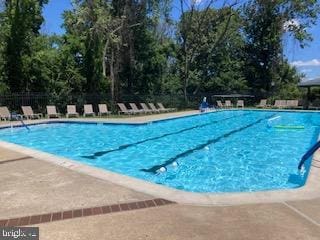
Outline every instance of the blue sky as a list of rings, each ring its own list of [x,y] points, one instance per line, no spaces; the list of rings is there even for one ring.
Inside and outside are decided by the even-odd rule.
[[[285,53],[290,62],[298,68],[300,72],[302,72],[306,75],[306,79],[320,77],[320,19],[318,19],[317,25],[311,28],[310,31],[312,33],[314,40],[313,42],[309,43],[309,46],[302,49],[299,46],[298,42],[294,41],[290,37],[285,37],[284,41],[285,49]],[[60,34],[64,32],[62,25],[63,23],[62,14],[64,10],[71,9],[71,5],[70,0],[49,0],[49,4],[45,5],[44,11],[45,23],[42,30],[44,33],[51,34],[53,33]],[[179,15],[178,14],[174,7],[172,14],[175,18]]]

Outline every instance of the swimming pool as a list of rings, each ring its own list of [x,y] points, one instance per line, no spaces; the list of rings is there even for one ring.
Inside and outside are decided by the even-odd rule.
[[[43,124],[30,126],[31,132],[24,128],[4,129],[0,130],[0,140],[6,141],[34,149],[69,158],[89,165],[185,191],[196,192],[244,192],[296,188],[304,185],[308,174],[301,176],[297,173],[297,166],[301,157],[317,139],[319,133],[320,115],[316,113],[232,110],[211,113],[145,124],[132,125],[126,124],[58,123]],[[276,117],[276,125],[304,126],[304,129],[280,129],[268,126],[268,119]],[[165,168],[166,172],[159,173],[159,168]]]

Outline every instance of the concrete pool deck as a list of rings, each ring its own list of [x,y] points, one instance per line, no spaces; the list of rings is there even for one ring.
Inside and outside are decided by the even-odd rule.
[[[161,240],[166,239],[178,240],[176,239],[186,240],[190,239],[197,240],[211,239],[224,240],[302,240],[318,240],[320,236],[320,227],[304,218],[289,208],[282,204],[262,204],[258,205],[233,206],[225,207],[200,207],[180,205],[170,205],[157,208],[139,210],[122,213],[116,213],[108,215],[102,215],[91,217],[37,225],[40,229],[41,239],[77,240],[96,239],[120,240],[143,239]]]
[[[21,154],[0,148],[0,200],[0,213],[1,219],[18,217],[72,209],[89,207],[103,205],[109,205],[117,203],[137,201],[151,199],[154,197],[141,193],[83,174]]]
[[[317,194],[320,182],[314,179],[313,185],[318,188],[310,191],[309,197],[299,193],[299,200],[291,201],[296,197],[289,198],[285,201],[281,198],[274,198],[272,203],[246,204],[238,202],[233,206],[222,206],[225,204],[216,204],[220,206],[191,206],[183,203],[152,208],[136,209],[130,209],[130,211],[116,211],[106,214],[101,213],[94,216],[76,218],[39,224],[41,239],[199,239],[320,239],[320,198]],[[92,207],[150,200],[160,197],[156,194],[148,194],[115,184],[105,179],[84,174],[73,166],[53,164],[49,161],[44,161],[39,154],[38,159],[26,154],[5,148],[0,145],[0,226],[3,219],[13,219],[27,216]],[[151,115],[137,119],[131,118],[126,121],[142,122],[149,118],[158,119],[175,116],[167,113],[165,117],[158,115]],[[316,154],[314,158],[315,165],[320,159],[320,155]],[[312,171],[319,172],[318,167],[314,166]],[[270,192],[265,192],[261,197],[268,196]],[[113,121],[123,121],[123,119],[109,119]],[[229,199],[238,198],[232,195]],[[188,115],[197,112],[184,113]]]
[[[320,238],[320,197],[310,200],[281,202],[265,204],[251,204],[231,206],[193,206],[182,204],[171,205],[154,208],[137,209],[128,211],[118,211],[107,214],[100,214],[93,216],[82,217],[33,225],[40,227],[40,239],[74,240],[99,239],[184,239],[244,239],[248,240],[265,239],[280,239],[284,240],[301,239],[308,239],[315,240]],[[60,166],[26,156],[16,152],[0,148],[0,225],[1,219],[22,217],[29,215],[48,213],[52,211],[66,211],[70,209],[126,202],[146,200],[154,197],[136,192],[111,183],[78,173]]]

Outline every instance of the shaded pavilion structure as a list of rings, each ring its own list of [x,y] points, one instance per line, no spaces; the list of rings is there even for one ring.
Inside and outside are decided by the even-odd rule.
[[[305,88],[307,88],[307,93],[306,104],[305,108],[308,109],[309,107],[310,96],[311,92],[311,88],[314,87],[320,87],[320,77],[319,77],[317,78],[316,78],[309,80],[301,82],[298,85],[298,87]]]

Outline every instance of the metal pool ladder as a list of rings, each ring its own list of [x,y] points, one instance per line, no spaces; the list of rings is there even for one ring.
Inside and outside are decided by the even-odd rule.
[[[20,119],[20,121],[23,127],[25,127],[29,132],[30,130],[30,128],[24,123],[23,119]]]
[[[300,171],[304,165],[304,164],[309,158],[310,157],[320,148],[320,140],[315,144],[305,153],[301,159],[299,164],[298,166],[298,170]]]
[[[29,132],[30,130],[30,129],[24,122],[22,116],[14,113],[11,114],[11,119],[15,119],[21,122],[22,126],[25,127]],[[11,129],[13,127],[12,123],[11,125]]]

